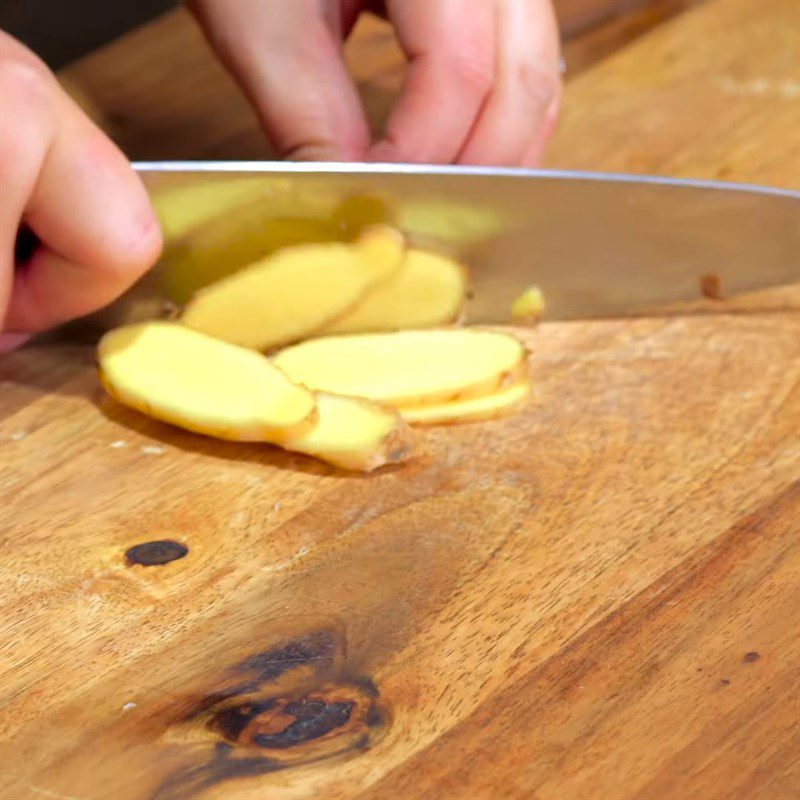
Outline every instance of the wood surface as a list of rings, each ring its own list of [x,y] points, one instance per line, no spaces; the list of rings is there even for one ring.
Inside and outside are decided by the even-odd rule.
[[[576,77],[566,93],[561,123],[547,154],[548,167],[603,170],[760,183],[795,189],[800,188],[800,4],[791,0],[721,0],[698,5],[606,59],[596,73],[589,71]]]
[[[373,476],[352,476],[272,449],[213,442],[152,422],[105,399],[92,372],[92,350],[66,342],[29,347],[0,361],[0,498],[3,653],[0,687],[0,796],[5,800],[123,800],[311,798],[521,800],[792,800],[800,796],[799,667],[800,499],[797,286],[784,290],[675,308],[662,318],[544,325],[528,333],[536,391],[525,412],[504,420],[420,432],[414,462]],[[791,2],[713,0],[674,19],[567,82],[564,119],[550,165],[716,176],[791,186],[799,161],[790,99],[749,81],[776,78],[781,51],[793,52]],[[265,152],[251,114],[179,14],[159,22],[78,64],[64,77],[137,157],[242,157]],[[379,113],[398,74],[378,35],[359,63]],[[162,539],[184,544],[189,553],[160,567],[131,563],[130,547]],[[600,58],[627,23],[612,20],[592,30]],[[712,92],[715,80],[743,80],[747,89],[724,102]],[[623,128],[622,106],[643,125],[638,136]],[[779,82],[797,78],[788,61]]]
[[[24,351],[4,360],[4,379],[29,400],[2,422],[4,542],[3,798],[124,798],[599,798],[792,798],[798,791],[796,695],[800,652],[798,637],[798,329],[793,314],[771,314],[546,325],[526,334],[537,387],[525,412],[503,420],[420,432],[415,461],[370,477],[353,477],[270,448],[218,442],[171,429],[106,401],[91,369],[58,386],[31,376]],[[294,728],[301,741],[282,749],[270,739],[296,720],[279,709],[284,698],[322,701],[351,717],[326,734]],[[129,566],[124,553],[134,545],[164,538],[185,544],[189,555],[163,566]]]

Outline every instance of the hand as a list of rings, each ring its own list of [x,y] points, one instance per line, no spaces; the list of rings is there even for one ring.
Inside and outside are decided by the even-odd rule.
[[[555,126],[561,93],[558,30],[550,0],[385,0],[385,12],[409,61],[404,86],[389,119],[384,140],[371,144],[363,110],[342,56],[342,46],[367,0],[187,0],[213,47],[248,94],[276,151],[284,158],[311,160],[358,160],[537,166]]]
[[[43,63],[15,39],[0,31],[0,325],[3,334],[2,349],[8,349],[26,335],[96,310],[112,301],[156,261],[161,249],[161,233],[144,188],[122,153],[81,111],[65,93]],[[38,241],[21,263],[15,264],[15,245],[20,227],[29,229]]]

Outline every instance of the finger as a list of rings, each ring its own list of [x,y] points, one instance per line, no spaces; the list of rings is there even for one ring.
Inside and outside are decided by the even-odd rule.
[[[31,334],[19,333],[0,333],[0,354],[5,354],[13,351],[21,347],[31,338]]]
[[[437,0],[433,2],[406,2],[402,0],[390,0],[386,5],[400,44],[409,59],[403,88],[388,121],[384,139],[370,149],[368,156],[372,161],[446,163],[454,161],[467,138],[494,79],[494,0],[472,0],[467,6],[459,0]]]
[[[0,89],[4,109],[0,122],[0,172],[2,176],[2,208],[0,215],[0,271],[4,278],[0,315],[5,311],[2,329],[15,332],[35,332],[107,305],[133,283],[157,258],[162,244],[158,224],[144,188],[122,153],[90,122],[59,87],[42,63],[9,36],[0,39]],[[27,262],[14,266],[15,236],[23,221],[41,241]]]
[[[560,88],[547,110],[542,128],[539,135],[533,137],[523,155],[521,161],[521,166],[528,168],[538,168],[542,166],[546,147],[556,130],[563,96],[563,92]]]
[[[207,37],[225,64],[242,86],[257,111],[271,144],[281,157],[300,160],[351,160],[363,158],[369,139],[369,131],[358,94],[343,61],[339,14],[325,16],[320,3],[313,0],[251,0],[246,4],[220,3],[215,0],[195,0],[189,4],[201,23]]]
[[[495,35],[496,47],[495,80],[489,96],[458,158],[459,163],[498,166],[517,166],[523,164],[526,157],[537,158],[554,126],[560,92],[558,29],[551,4],[542,0],[504,0],[495,4]]]

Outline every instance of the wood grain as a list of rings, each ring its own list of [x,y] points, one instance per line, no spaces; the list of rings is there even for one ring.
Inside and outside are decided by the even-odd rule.
[[[798,691],[797,515],[798,511],[798,330],[792,314],[545,325],[527,334],[537,389],[525,412],[506,420],[421,432],[414,462],[369,478],[351,477],[276,450],[204,440],[143,418],[107,402],[90,371],[19,409],[2,422],[3,604],[4,651],[2,742],[4,797],[152,798],[543,797],[557,798],[794,797],[800,788],[791,700]],[[293,728],[299,742],[282,748],[271,739],[296,721],[281,704],[306,697],[306,708],[348,709],[349,719],[332,728]],[[129,566],[124,553],[134,544],[163,538],[183,542],[189,555],[160,567]],[[30,382],[12,362],[3,378],[25,387]]]
[[[561,122],[547,156],[547,166],[642,173],[760,183],[796,189],[800,187],[800,3],[783,0],[726,0],[698,5],[607,59],[600,68],[576,77],[566,92]]]
[[[686,301],[669,304],[663,304],[644,311],[642,315],[649,316],[731,313],[762,313],[770,311],[797,311],[800,307],[800,284],[794,283],[757,291],[714,298],[702,298],[692,301]]]
[[[562,22],[562,32],[566,27],[573,32],[573,36],[566,36],[562,33],[562,51],[566,66],[565,76],[568,84],[577,76],[668,20],[706,0],[658,0],[654,2],[623,2],[616,10],[608,9],[606,14],[601,16],[589,15],[591,9],[598,7],[594,0],[582,0],[585,7],[584,16]],[[576,0],[562,0],[561,7],[568,8],[576,15]]]
[[[704,797],[796,797],[797,778],[791,767],[798,742],[794,703],[797,695],[792,675],[797,661],[797,637],[777,620],[762,619],[758,611],[765,593],[775,594],[778,613],[797,618],[795,559],[800,557],[795,525],[800,498],[797,483],[765,501],[762,506],[703,546],[596,624],[576,636],[566,647],[526,670],[446,734],[360,797],[528,798],[533,797]],[[762,658],[772,660],[771,669],[763,670]]]
[[[105,400],[90,369],[92,350],[62,343],[29,347],[0,362],[0,478],[2,678],[0,685],[0,796],[9,800],[361,798],[616,800],[781,800],[800,797],[798,536],[799,424],[797,286],[778,292],[674,308],[668,318],[544,325],[528,333],[537,391],[524,413],[506,420],[421,432],[415,462],[368,478],[343,475],[311,461],[269,449],[212,442],[148,421]],[[792,2],[711,0],[568,81],[564,119],[550,164],[796,184],[796,29]],[[132,35],[68,70],[65,79],[136,157],[258,157],[266,152],[253,116],[180,13]],[[379,26],[354,67],[378,121],[396,88],[398,69]],[[161,566],[132,565],[125,553],[133,546],[165,539],[186,545],[188,554]],[[598,58],[626,23],[593,28]]]

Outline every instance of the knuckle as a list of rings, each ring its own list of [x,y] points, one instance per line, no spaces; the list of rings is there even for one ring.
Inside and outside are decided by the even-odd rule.
[[[449,59],[449,70],[460,85],[474,92],[483,94],[489,91],[494,81],[494,65],[492,55],[486,48],[478,47],[472,47],[461,50],[452,54]]]
[[[38,148],[32,146],[35,141],[40,140],[50,120],[52,80],[47,71],[38,61],[19,46],[6,47],[4,42],[0,54],[0,96],[4,110],[0,114],[0,162],[5,175],[27,172]]]
[[[516,66],[516,79],[525,95],[534,101],[546,106],[561,94],[562,84],[560,76],[524,60]]]
[[[4,180],[8,180],[11,174],[17,174],[24,161],[28,139],[28,133],[24,126],[16,125],[12,121],[0,119],[0,167]],[[3,89],[0,84],[0,92]]]
[[[36,56],[6,35],[0,42],[0,83],[3,89],[3,93],[13,93],[14,97],[23,100],[39,100],[49,92],[52,86],[53,79],[46,67]]]

